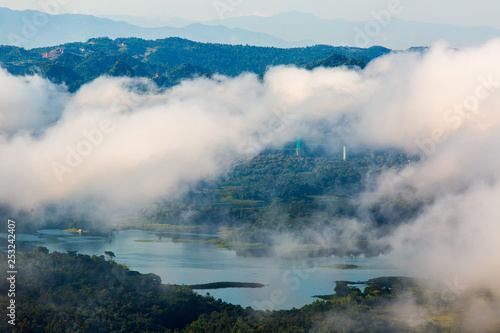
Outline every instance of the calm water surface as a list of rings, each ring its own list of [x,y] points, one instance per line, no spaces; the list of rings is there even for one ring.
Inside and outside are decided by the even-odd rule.
[[[43,245],[51,251],[65,252],[71,250],[77,250],[80,254],[103,255],[105,251],[114,251],[116,261],[142,273],[154,273],[160,276],[163,283],[180,284],[186,285],[228,281],[233,282],[252,282],[265,284],[266,287],[258,289],[242,289],[236,288],[213,290],[199,290],[200,295],[208,292],[213,296],[234,304],[256,308],[289,309],[293,307],[300,307],[316,300],[311,296],[332,294],[336,280],[363,281],[376,277],[401,275],[400,271],[390,265],[387,257],[367,258],[339,258],[335,257],[298,260],[270,258],[257,258],[236,256],[235,250],[218,249],[214,246],[196,243],[184,243],[171,241],[173,237],[189,238],[193,237],[210,239],[219,235],[180,234],[128,230],[115,232],[109,237],[84,236],[58,230],[40,230],[34,235],[16,235],[20,249]],[[320,267],[339,263],[346,263],[358,265],[363,267],[353,270],[343,270]],[[167,242],[136,242],[136,240],[156,240],[160,238]],[[1,234],[0,238],[6,238],[7,234]]]

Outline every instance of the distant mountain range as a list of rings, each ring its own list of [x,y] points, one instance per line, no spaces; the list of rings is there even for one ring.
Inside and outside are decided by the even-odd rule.
[[[484,42],[495,37],[500,37],[500,30],[487,27],[465,27],[450,25],[407,21],[393,18],[386,22],[373,21],[369,22],[355,22],[338,19],[332,20],[326,20],[309,13],[288,12],[269,17],[251,16],[236,17],[205,22],[203,24],[213,26],[221,25],[232,28],[238,28],[256,32],[265,32],[278,38],[290,41],[311,40],[318,44],[353,46],[360,47],[369,47],[375,45],[380,45],[392,49],[404,50],[414,46],[429,46],[437,41],[445,39],[454,47],[459,48]],[[180,20],[174,20],[176,24]]]
[[[58,45],[69,42],[83,42],[91,38],[104,37],[116,38],[125,37],[135,37],[147,39],[161,39],[169,37],[179,37],[199,42],[205,42],[238,45],[272,46],[285,48],[309,46],[319,44],[344,46],[367,47],[379,45],[392,49],[401,50],[416,46],[429,46],[440,40],[447,40],[452,47],[460,48],[484,42],[495,37],[500,37],[500,30],[487,27],[465,27],[441,24],[414,22],[392,18],[385,23],[374,20],[370,22],[355,22],[338,19],[326,20],[309,13],[289,12],[269,17],[251,16],[244,16],[204,22],[196,22],[175,18],[167,21],[170,26],[155,28],[147,28],[119,21],[87,15],[68,14],[58,15],[49,15],[35,11],[17,11],[0,7],[0,44],[20,46],[30,48]],[[121,19],[139,24],[145,20],[138,18],[114,16]]]
[[[88,15],[67,14],[57,15],[49,15],[41,12],[28,10],[24,11],[18,11],[0,7],[0,45],[20,46],[28,49],[62,44],[70,42],[84,42],[91,38],[104,37],[114,38],[127,37],[136,37],[146,39],[161,39],[169,37],[179,37],[199,42],[206,42],[238,45],[239,44],[246,44],[258,46],[271,46],[287,48],[313,45],[314,41],[299,41],[289,42],[261,32],[253,32],[237,28],[231,28],[213,25],[209,26],[195,23],[179,28],[170,27],[154,28],[145,28],[126,23]]]

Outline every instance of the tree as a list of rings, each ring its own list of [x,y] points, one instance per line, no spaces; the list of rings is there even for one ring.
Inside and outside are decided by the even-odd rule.
[[[111,76],[127,76],[131,77],[136,75],[134,71],[128,64],[121,60],[118,60],[108,73]]]
[[[103,253],[111,259],[115,257],[115,254],[111,251],[106,251]]]
[[[33,251],[36,253],[45,254],[49,254],[49,250],[45,247],[44,246],[40,246],[38,247]]]
[[[346,282],[341,281],[337,281],[336,284],[336,286],[334,290],[337,296],[340,297],[344,297],[348,296],[351,291],[351,289],[347,284]]]

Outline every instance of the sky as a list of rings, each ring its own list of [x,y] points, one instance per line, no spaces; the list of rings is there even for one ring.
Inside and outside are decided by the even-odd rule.
[[[0,6],[18,10],[30,9],[43,11],[48,3],[57,3],[59,13],[75,13],[109,17],[123,16],[137,16],[150,19],[154,22],[159,22],[174,18],[181,18],[194,21],[207,21],[219,18],[216,6],[225,6],[224,17],[255,15],[269,16],[284,12],[292,11],[309,12],[326,19],[333,19],[337,18],[354,21],[363,21],[372,20],[372,11],[378,11],[386,8],[392,1],[399,2],[403,8],[403,12],[397,17],[407,20],[423,22],[441,23],[468,26],[488,26],[500,29],[500,22],[496,16],[500,10],[500,1],[494,0],[384,0],[357,0],[353,1],[337,0],[316,0],[312,1],[296,0],[153,0],[84,0],[0,0]]]

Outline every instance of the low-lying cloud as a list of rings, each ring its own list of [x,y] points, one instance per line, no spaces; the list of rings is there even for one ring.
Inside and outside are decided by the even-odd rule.
[[[159,197],[179,196],[189,185],[222,172],[236,160],[250,156],[269,146],[278,146],[298,135],[326,141],[341,140],[355,146],[378,148],[397,148],[420,157],[400,171],[389,170],[380,177],[377,188],[361,197],[362,202],[374,202],[385,196],[414,195],[428,203],[417,218],[399,228],[387,240],[392,246],[395,258],[420,275],[454,278],[469,286],[481,285],[500,293],[500,252],[497,244],[500,237],[500,211],[497,203],[500,198],[500,71],[500,40],[494,40],[484,45],[462,50],[451,49],[439,44],[424,53],[394,53],[372,61],[364,70],[318,68],[312,71],[290,67],[270,68],[262,81],[253,73],[231,78],[219,76],[189,80],[168,90],[160,91],[146,80],[102,77],[86,85],[73,95],[62,92],[62,88],[37,76],[18,78],[0,70],[0,86],[5,92],[0,97],[0,202],[18,208],[29,208],[62,200],[77,201],[92,198],[112,207],[140,205]]]

